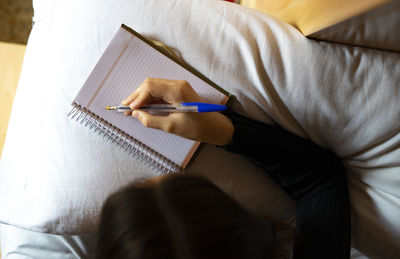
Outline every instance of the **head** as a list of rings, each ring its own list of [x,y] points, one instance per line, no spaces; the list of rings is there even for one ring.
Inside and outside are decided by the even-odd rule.
[[[250,214],[225,193],[209,181],[202,177],[190,175],[177,174],[165,176],[158,181],[144,181],[138,182],[110,196],[103,207],[99,229],[99,234],[97,252],[97,258],[139,258],[143,259],[164,258],[184,259],[211,258],[271,258],[274,239],[274,232],[272,224],[262,221]]]

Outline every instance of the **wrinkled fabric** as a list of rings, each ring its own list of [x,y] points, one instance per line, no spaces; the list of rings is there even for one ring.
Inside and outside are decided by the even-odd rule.
[[[108,195],[135,179],[154,176],[152,171],[106,140],[66,117],[72,101],[121,23],[125,24],[146,36],[163,42],[178,52],[184,60],[220,86],[234,95],[232,107],[235,111],[257,120],[271,124],[276,124],[293,133],[310,139],[322,146],[332,150],[343,159],[347,169],[353,217],[353,245],[360,251],[369,256],[389,257],[400,252],[399,238],[400,218],[392,215],[400,215],[399,161],[400,155],[400,111],[399,98],[400,54],[396,53],[316,41],[307,39],[293,27],[267,15],[232,3],[216,0],[180,0],[60,1],[34,1],[35,23],[27,47],[23,68],[12,111],[0,169],[0,222],[41,232],[78,234],[95,231],[101,206]],[[205,144],[192,163],[188,172],[206,175],[252,211],[265,215],[272,215],[279,221],[293,222],[294,203],[270,179],[244,159]],[[47,109],[32,109],[37,103]]]

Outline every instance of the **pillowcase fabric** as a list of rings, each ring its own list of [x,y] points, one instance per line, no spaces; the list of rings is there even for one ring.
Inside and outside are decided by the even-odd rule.
[[[236,111],[257,120],[278,125],[293,133],[310,139],[322,146],[331,149],[342,158],[348,170],[353,216],[353,245],[365,255],[385,257],[399,253],[400,221],[395,215],[400,215],[399,165],[400,149],[400,116],[399,95],[400,55],[396,53],[309,40],[293,27],[273,17],[242,6],[219,0],[178,0],[158,1],[121,0],[117,1],[95,0],[47,1],[34,1],[35,23],[28,44],[22,72],[14,103],[0,167],[0,222],[35,231],[58,234],[74,234],[96,232],[99,213],[103,202],[109,194],[136,179],[154,176],[154,172],[97,134],[66,117],[72,101],[121,23],[125,24],[147,37],[163,42],[178,52],[185,61],[235,96],[231,107]],[[187,172],[207,176],[254,213],[271,217],[279,221],[293,223],[295,205],[268,176],[245,159],[210,145],[204,145]],[[33,109],[39,106],[46,109]]]

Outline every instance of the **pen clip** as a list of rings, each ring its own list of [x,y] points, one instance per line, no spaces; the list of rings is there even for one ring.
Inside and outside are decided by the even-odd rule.
[[[181,103],[181,105],[186,106],[197,106],[198,110],[199,113],[206,112],[217,112],[221,111],[226,110],[227,107],[224,105],[213,104],[197,102],[190,102],[188,103]]]

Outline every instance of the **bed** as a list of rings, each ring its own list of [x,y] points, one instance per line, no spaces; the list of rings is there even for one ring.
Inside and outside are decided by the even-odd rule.
[[[304,37],[296,28],[269,15],[238,5],[218,0],[145,0],[125,0],[117,1],[95,0],[82,1],[43,0],[34,2],[34,25],[28,43],[20,81],[15,98],[0,166],[0,223],[35,232],[64,235],[92,234],[96,231],[101,205],[108,195],[135,179],[154,176],[154,172],[107,141],[67,118],[71,102],[120,24],[124,23],[147,37],[163,42],[173,48],[184,60],[234,96],[233,109],[252,118],[271,124],[279,125],[287,130],[332,150],[342,158],[347,170],[352,209],[352,246],[366,256],[380,258],[394,258],[400,251],[400,109],[399,105],[400,53],[313,40]],[[226,152],[210,145],[204,145],[187,172],[205,175],[254,213],[269,217],[293,225],[295,204],[266,174],[241,157]],[[45,109],[32,109],[39,105]]]

